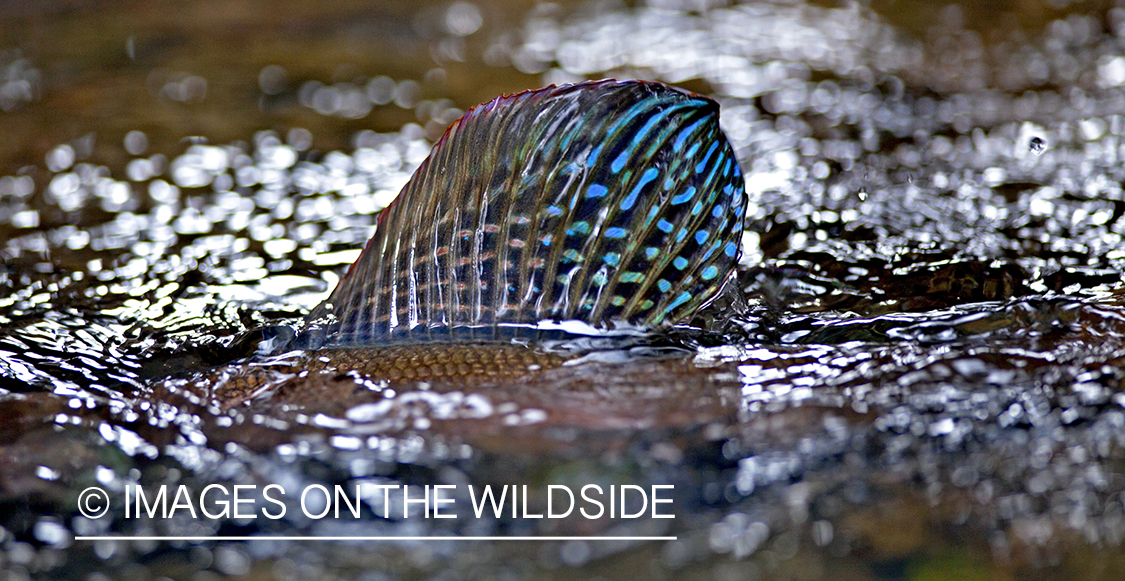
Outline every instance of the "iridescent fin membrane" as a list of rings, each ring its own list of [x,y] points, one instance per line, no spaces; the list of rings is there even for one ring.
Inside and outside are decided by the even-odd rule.
[[[501,339],[541,327],[544,322],[577,320],[602,329],[627,324],[656,329],[684,321],[715,297],[737,261],[745,201],[742,173],[718,122],[719,108],[715,101],[658,83],[603,81],[553,87],[501,97],[472,109],[452,125],[379,220],[376,233],[329,298],[310,313],[293,346],[304,348],[366,346],[404,341]]]

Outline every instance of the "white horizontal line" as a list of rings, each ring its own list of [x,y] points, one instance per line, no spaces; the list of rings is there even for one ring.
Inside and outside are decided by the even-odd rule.
[[[595,541],[610,541],[614,540],[637,541],[678,540],[677,536],[74,536],[75,540],[80,541],[86,540],[95,541],[99,540],[122,541],[259,541],[264,540],[287,541],[390,541],[399,540],[422,541],[567,541],[572,540]]]

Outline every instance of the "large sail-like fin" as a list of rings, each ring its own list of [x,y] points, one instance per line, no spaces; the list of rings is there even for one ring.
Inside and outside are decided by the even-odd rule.
[[[397,341],[494,339],[550,321],[581,321],[599,329],[625,324],[657,329],[687,319],[715,296],[737,261],[745,201],[743,176],[718,122],[719,106],[709,99],[658,83],[635,81],[597,81],[507,95],[471,109],[449,129],[381,217],[375,234],[331,296],[311,313],[297,343],[308,347],[373,345]]]

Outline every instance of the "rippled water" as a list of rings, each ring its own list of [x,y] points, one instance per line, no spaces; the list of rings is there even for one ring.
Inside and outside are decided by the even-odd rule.
[[[101,121],[75,114],[78,137],[39,143],[30,128],[8,135],[0,181],[0,565],[13,578],[205,578],[207,573],[285,578],[823,578],[1119,578],[1125,568],[1125,370],[1125,199],[1121,186],[1125,140],[1125,12],[1055,4],[959,8],[926,1],[895,8],[763,2],[734,5],[660,1],[643,6],[543,4],[517,13],[468,2],[380,10],[368,18],[340,9],[360,32],[403,21],[405,49],[325,74],[284,50],[253,66],[233,56],[238,82],[212,77],[143,33],[115,39],[135,64],[90,67],[141,93],[136,112]],[[663,80],[714,96],[747,178],[751,201],[738,287],[695,323],[711,332],[678,331],[654,348],[599,351],[527,379],[421,382],[293,368],[290,358],[256,356],[257,343],[272,326],[295,323],[327,294],[372,231],[376,214],[394,197],[444,127],[495,83],[536,85],[608,76]],[[209,485],[345,486],[370,492],[360,518],[305,518],[292,497],[284,518],[135,518],[119,504],[127,484],[201,491]],[[476,518],[468,486],[529,485],[532,511],[544,511],[547,485],[674,485],[672,519]],[[39,118],[46,136],[61,130],[42,119],[89,86],[40,46],[0,46],[0,121],[14,131]],[[669,535],[676,541],[475,542],[471,541],[74,541],[91,534],[195,536]],[[452,485],[455,520],[401,516],[402,497],[370,493],[385,485]],[[359,59],[305,31],[333,18],[308,7],[307,25],[259,23],[296,29],[292,42],[337,67]],[[96,521],[77,514],[78,493],[95,484],[109,491],[116,508]],[[256,391],[228,398],[231,377],[250,370],[269,379]],[[210,133],[212,111],[237,118]],[[74,17],[92,27],[102,12]]]

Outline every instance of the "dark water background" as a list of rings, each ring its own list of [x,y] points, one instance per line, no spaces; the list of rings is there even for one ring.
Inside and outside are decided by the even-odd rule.
[[[435,578],[945,579],[1119,578],[1125,575],[1125,369],[1125,219],[1121,164],[1125,149],[1125,10],[1100,2],[724,2],[661,0],[650,3],[74,2],[0,2],[0,570],[10,579]],[[324,297],[370,235],[374,221],[447,125],[467,108],[504,92],[601,77],[662,79],[717,98],[752,194],[739,286],[749,307],[719,304],[704,321],[726,333],[657,358],[615,353],[519,381],[464,385],[395,384],[354,376],[283,377],[248,404],[229,407],[208,397],[224,381],[206,370],[253,354],[254,328],[294,322]],[[528,484],[539,508],[546,484],[675,484],[675,520],[475,519],[465,509],[451,521],[388,517],[373,503],[359,520],[288,517],[275,521],[126,518],[120,504],[98,521],[75,512],[78,492],[96,484],[114,493],[135,484],[185,486],[197,493],[210,483],[259,485]],[[675,535],[670,542],[75,542],[75,535]]]

